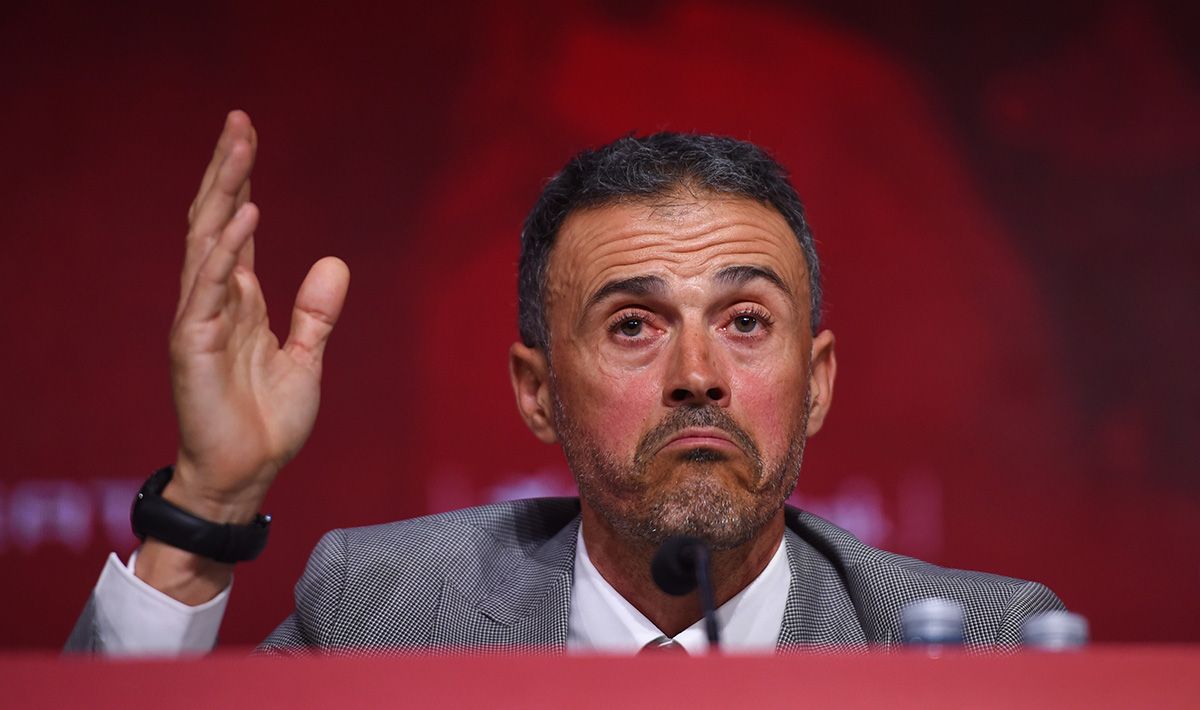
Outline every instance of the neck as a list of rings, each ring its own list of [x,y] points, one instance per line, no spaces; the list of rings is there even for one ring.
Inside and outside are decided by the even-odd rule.
[[[674,636],[698,621],[703,615],[697,590],[683,597],[669,595],[659,589],[651,577],[651,563],[658,545],[640,540],[630,540],[620,535],[585,503],[582,507],[582,532],[590,560],[606,581],[624,598],[668,636]],[[784,529],[784,514],[782,508],[777,515],[747,542],[735,548],[713,552],[710,565],[716,606],[720,606],[739,593],[762,573],[781,543]]]

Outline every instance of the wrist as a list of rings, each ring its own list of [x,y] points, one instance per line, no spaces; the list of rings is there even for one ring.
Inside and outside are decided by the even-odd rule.
[[[266,492],[266,487],[247,486],[236,492],[217,490],[197,482],[204,479],[190,462],[180,456],[170,483],[162,490],[161,497],[182,510],[213,523],[243,525],[253,521],[261,508]]]
[[[134,575],[149,585],[178,601],[194,606],[211,600],[227,587],[232,580],[233,564],[223,563],[173,547],[152,537],[147,537],[139,549],[134,567]]]
[[[255,515],[251,523],[220,522],[201,517],[174,504],[162,496],[174,475],[174,466],[169,466],[158,470],[149,477],[136,496],[131,509],[131,525],[136,536],[140,539],[152,538],[176,548],[224,563],[231,563],[256,559],[266,545],[271,519],[269,515]],[[237,508],[221,507],[208,511],[236,519],[240,514]]]

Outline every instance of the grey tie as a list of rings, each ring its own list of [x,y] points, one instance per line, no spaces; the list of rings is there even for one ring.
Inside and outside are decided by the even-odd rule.
[[[653,655],[657,654],[674,655],[688,655],[687,651],[683,646],[673,639],[663,636],[661,636],[647,643],[636,655]]]

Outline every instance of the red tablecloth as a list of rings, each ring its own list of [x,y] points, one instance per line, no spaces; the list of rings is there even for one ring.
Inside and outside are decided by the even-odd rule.
[[[602,707],[623,710],[642,707],[765,708],[790,707],[967,707],[978,708],[1075,707],[1200,708],[1200,646],[1140,647],[1095,647],[1082,652],[1062,654],[1025,653],[1009,656],[945,656],[933,659],[919,653],[683,658],[668,655],[646,658],[505,656],[260,659],[229,651],[192,661],[117,661],[14,655],[0,657],[0,706],[7,708],[66,707],[90,708],[295,707]]]

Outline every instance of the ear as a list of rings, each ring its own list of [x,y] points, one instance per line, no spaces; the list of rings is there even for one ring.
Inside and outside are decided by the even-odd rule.
[[[531,348],[520,342],[516,342],[510,347],[509,358],[510,376],[519,412],[534,435],[544,443],[552,444],[558,440],[551,403],[548,359],[540,348]]]
[[[832,403],[837,368],[835,350],[835,339],[832,331],[824,330],[813,338],[810,365],[810,377],[809,388],[811,399],[811,408],[808,421],[807,436],[813,436],[821,429]]]

